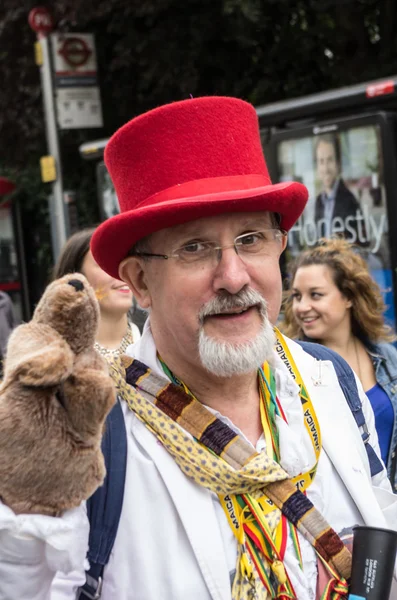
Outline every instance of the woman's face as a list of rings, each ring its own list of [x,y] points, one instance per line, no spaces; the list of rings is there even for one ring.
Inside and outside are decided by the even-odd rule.
[[[325,265],[312,265],[301,267],[297,271],[293,282],[292,297],[292,309],[294,316],[305,336],[314,339],[324,341],[331,339],[338,339],[340,333],[346,335],[346,328],[351,332],[351,316],[350,311],[352,304],[340,291],[334,281],[331,269]]]
[[[110,276],[104,271],[103,271],[95,261],[89,250],[84,259],[81,270],[83,274],[94,289],[100,306],[101,314],[105,313],[117,316],[121,314],[126,314],[132,306],[133,296],[131,291],[125,283]]]

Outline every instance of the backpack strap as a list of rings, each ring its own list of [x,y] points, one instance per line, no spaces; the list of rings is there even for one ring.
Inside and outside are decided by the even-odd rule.
[[[86,583],[78,590],[76,599],[83,600],[98,600],[101,596],[103,572],[105,566],[108,562],[117,532],[123,503],[127,456],[127,438],[124,418],[119,397],[106,420],[104,435],[102,441],[102,448],[107,472],[104,483],[87,501],[87,513],[90,524],[88,559],[90,567],[86,574]]]
[[[333,364],[341,387],[353,416],[360,431],[366,450],[370,466],[371,477],[373,477],[384,469],[383,464],[370,443],[370,436],[363,411],[361,402],[355,378],[353,371],[349,365],[339,354],[323,345],[315,343],[295,340],[306,352],[318,360],[330,360]]]

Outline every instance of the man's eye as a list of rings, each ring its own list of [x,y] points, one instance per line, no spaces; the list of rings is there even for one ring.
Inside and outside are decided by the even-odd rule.
[[[191,242],[191,243],[184,245],[181,249],[181,251],[189,254],[193,254],[201,252],[205,250],[207,246],[205,243],[199,242]]]
[[[243,245],[250,245],[254,244],[258,242],[261,236],[257,233],[251,233],[253,234],[248,234],[240,238],[240,243]]]

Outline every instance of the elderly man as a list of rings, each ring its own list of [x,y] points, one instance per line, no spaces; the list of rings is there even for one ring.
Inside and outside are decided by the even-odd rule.
[[[397,508],[384,469],[371,479],[367,453],[330,361],[318,362],[275,329],[281,301],[280,256],[286,245],[286,232],[303,212],[308,191],[300,183],[271,184],[262,152],[256,114],[252,106],[238,99],[209,97],[184,101],[161,107],[132,120],[114,135],[107,148],[106,161],[120,201],[121,213],[104,222],[95,233],[91,247],[97,263],[110,274],[126,281],[149,316],[141,340],[131,347],[124,363],[128,385],[118,377],[128,441],[127,464],[123,505],[115,542],[103,575],[102,600],[241,600],[251,598],[297,598],[301,600],[344,597],[351,558],[337,534],[360,523],[396,528]],[[0,514],[0,598],[71,600],[85,580],[84,565],[88,529],[84,506],[57,518],[10,515],[5,506]],[[359,388],[372,444],[379,451],[370,404]]]

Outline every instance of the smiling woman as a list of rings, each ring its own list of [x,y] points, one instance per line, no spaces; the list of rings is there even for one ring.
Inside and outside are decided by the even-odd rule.
[[[101,269],[92,256],[90,249],[90,242],[95,228],[89,228],[78,232],[71,236],[63,249],[53,272],[53,278],[56,279],[69,273],[80,272],[85,276],[94,289],[99,303],[100,317],[95,349],[109,361],[125,352],[126,348],[140,338],[140,332],[137,326],[128,319],[128,314],[133,305],[133,294],[127,285],[121,281],[110,276]]]
[[[366,262],[347,241],[340,239],[322,240],[319,246],[304,252],[299,256],[293,268],[291,278],[291,288],[288,293],[285,305],[284,322],[279,326],[291,337],[319,342],[337,352],[348,362],[359,378],[373,408],[382,457],[386,465],[395,491],[397,487],[396,462],[393,458],[397,444],[397,350],[389,342],[396,339],[391,330],[384,322],[383,314],[385,309],[380,289],[370,276]]]

